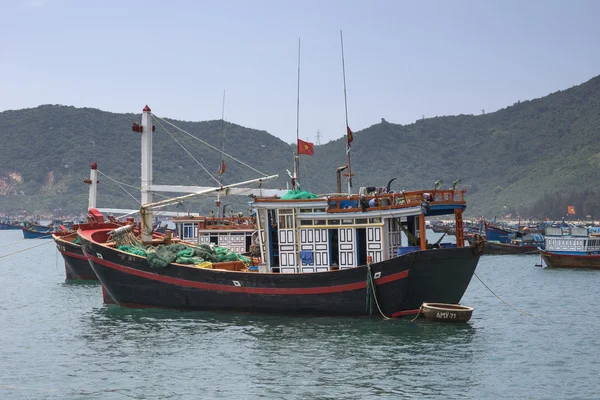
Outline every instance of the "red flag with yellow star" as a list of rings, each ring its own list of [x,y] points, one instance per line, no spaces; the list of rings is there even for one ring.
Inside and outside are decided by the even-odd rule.
[[[314,144],[309,142],[304,141],[300,139],[298,139],[298,154],[314,155]]]

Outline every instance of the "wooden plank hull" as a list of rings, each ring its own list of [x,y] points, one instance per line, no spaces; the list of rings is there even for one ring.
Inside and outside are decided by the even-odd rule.
[[[485,255],[504,255],[527,254],[538,254],[538,246],[534,245],[518,245],[506,243],[502,243],[490,242],[486,240],[485,243],[483,253]],[[467,237],[469,243],[473,244],[476,240],[471,237]]]
[[[366,265],[337,271],[313,273],[267,273],[228,271],[198,268],[192,266],[173,263],[162,269],[151,268],[148,264],[146,258],[123,252],[93,240],[94,234],[78,231],[83,250],[96,274],[110,296],[121,306],[146,307],[159,307],[200,310],[219,310],[276,314],[299,315],[360,316],[379,315],[375,301],[368,301],[371,292],[367,288],[367,273],[371,273],[375,284],[377,299],[383,313],[388,316],[416,315],[423,302],[459,303],[474,273],[480,254],[474,247],[429,250],[413,252],[390,260],[372,264],[369,269]]]
[[[600,255],[582,255],[564,254],[548,252],[540,250],[541,256],[548,267],[555,268],[581,268],[600,269]]]
[[[532,245],[518,245],[502,243],[495,243],[486,241],[484,249],[484,254],[493,255],[499,255],[522,254],[537,254],[538,250],[538,246]]]
[[[83,252],[81,245],[72,241],[62,237],[59,233],[56,233],[52,236],[56,244],[57,249],[61,254],[64,260],[66,277],[67,280],[93,280],[97,281],[98,279]]]

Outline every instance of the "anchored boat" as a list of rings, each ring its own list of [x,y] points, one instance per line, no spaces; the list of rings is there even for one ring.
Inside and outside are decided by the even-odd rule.
[[[78,234],[83,250],[92,268],[111,297],[122,306],[147,307],[311,315],[366,316],[379,313],[391,317],[418,314],[423,302],[459,303],[473,275],[483,247],[482,241],[465,248],[462,228],[456,230],[456,244],[451,247],[431,246],[426,239],[425,217],[453,214],[457,227],[462,227],[462,214],[466,207],[463,190],[402,191],[397,193],[384,188],[363,188],[358,195],[338,193],[317,196],[284,191],[272,191],[262,188],[262,182],[272,177],[265,176],[256,180],[210,188],[196,188],[194,193],[163,201],[151,203],[151,193],[142,192],[143,204],[140,211],[142,223],[141,235],[102,227],[80,227]],[[149,262],[149,254],[156,253],[153,258],[158,257],[169,244],[164,239],[150,237],[147,227],[152,219],[152,209],[174,203],[191,196],[214,194],[230,194],[239,188],[239,193],[251,196],[257,230],[257,246],[260,252],[260,264],[256,265],[240,260],[217,261],[188,264],[170,261],[157,268]],[[151,152],[151,110],[146,106],[138,129],[146,143],[145,149]],[[142,179],[148,192],[154,187],[144,171],[152,171],[148,164],[152,157],[142,154]],[[119,244],[121,234],[127,235],[127,241],[136,246],[145,246],[144,253],[128,251]],[[201,254],[204,247],[190,243],[182,250],[187,254]],[[255,183],[259,187],[241,188]]]
[[[467,322],[472,316],[473,309],[474,308],[457,304],[431,303],[422,303],[422,312],[426,318],[434,321],[458,323],[459,322]]]
[[[571,228],[569,233],[565,233],[562,228],[547,227],[546,229],[545,242],[545,250],[539,249],[542,258],[547,266],[553,268],[583,268],[600,269],[600,237],[590,234],[586,228],[582,228],[575,227]]]

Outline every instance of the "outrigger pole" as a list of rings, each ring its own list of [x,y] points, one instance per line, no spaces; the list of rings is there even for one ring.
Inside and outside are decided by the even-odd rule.
[[[295,189],[296,183],[299,178],[299,147],[298,149],[299,143],[299,103],[300,81],[300,37],[298,43],[298,68],[297,91],[297,130],[296,153],[294,159],[294,172],[292,182],[292,190]]]
[[[343,37],[342,30],[340,30],[341,48],[342,59],[343,75],[344,91],[345,113],[345,119],[347,132],[346,133],[347,137],[346,144],[346,164],[347,174],[348,190],[348,194],[351,194],[352,182],[351,164],[350,157],[350,140],[348,130],[349,130],[348,117],[347,97],[346,90],[345,65],[344,58]]]

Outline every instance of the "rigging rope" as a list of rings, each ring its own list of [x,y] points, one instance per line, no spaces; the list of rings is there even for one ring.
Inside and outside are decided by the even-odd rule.
[[[103,173],[99,170],[97,170],[98,173],[110,180],[114,182],[124,191],[131,197],[139,204],[141,204],[141,201],[139,200],[123,187],[122,185],[126,185],[131,187],[135,187],[134,186],[119,182],[114,179]]]
[[[138,204],[141,204],[140,200],[139,200],[125,189],[121,186],[121,185],[130,187],[138,190],[141,191],[141,187],[132,185],[122,182],[116,180],[107,175],[99,170],[97,170],[98,173],[117,184],[118,185],[128,194],[135,199]],[[171,197],[167,196],[160,193],[154,192],[152,192],[153,194],[166,199]]]
[[[157,122],[182,149],[207,173],[219,186],[220,184],[219,180],[214,177],[193,155],[168,131],[161,123],[157,118]]]
[[[158,120],[159,119],[168,124],[172,126],[176,129],[196,140],[213,149],[214,150],[219,151],[219,149],[212,145],[200,139],[186,131],[180,128],[166,120],[153,114],[153,117]],[[268,175],[254,168],[240,160],[231,155],[227,153],[223,153],[224,155],[233,160],[254,171],[264,176]]]
[[[43,243],[32,246],[27,248],[10,253],[0,256],[0,259],[6,257],[19,253],[44,245],[50,243],[54,243],[54,241],[46,241],[46,239]]]

